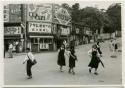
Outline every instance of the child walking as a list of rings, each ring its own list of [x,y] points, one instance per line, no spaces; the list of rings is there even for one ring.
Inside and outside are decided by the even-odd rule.
[[[91,51],[90,49],[88,53],[91,57],[91,60],[88,66],[90,67],[89,70],[90,74],[91,72],[91,71],[94,67],[95,71],[94,74],[97,75],[98,75],[97,68],[98,70],[98,66],[101,61],[100,62],[99,54],[97,48],[97,46],[95,45],[93,45]]]
[[[76,58],[74,47],[73,46],[70,50],[69,57],[69,73],[73,73],[71,74],[75,75],[75,70],[74,72],[75,64],[76,59],[77,61],[77,56]]]

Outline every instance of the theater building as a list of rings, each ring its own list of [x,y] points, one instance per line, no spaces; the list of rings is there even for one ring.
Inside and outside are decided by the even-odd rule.
[[[68,42],[69,40],[69,38],[71,26],[70,27],[71,22],[71,18],[70,13],[66,10],[68,9],[63,8],[57,4],[47,3],[45,4],[9,4],[4,6],[4,41],[6,49],[7,51],[8,49],[9,43],[13,43],[14,47],[15,46],[18,44],[20,47],[19,46],[20,51],[26,50],[26,48],[30,48],[32,52],[49,51],[57,50],[57,48],[59,48],[63,42],[64,40]],[[16,50],[15,48],[14,50]]]
[[[63,8],[57,4],[54,4],[53,9],[54,7],[54,11],[53,22],[55,24],[57,32],[58,37],[56,42],[57,48],[59,48],[63,42],[64,41],[66,41],[68,44],[70,42],[70,38],[71,26],[71,15],[68,11],[67,9]]]
[[[19,4],[7,4],[9,5],[5,5],[4,8],[4,43],[5,51],[7,51],[9,46],[9,43],[12,43],[13,45],[13,51],[22,52],[23,50],[23,46],[24,42],[23,42],[24,40],[23,35],[23,31],[21,25],[21,5]]]
[[[62,41],[66,40],[67,42],[70,31],[70,27],[69,23],[71,19],[71,18],[67,10],[56,4],[40,4],[38,5],[30,4],[28,5],[27,6],[27,37],[27,47],[31,48],[32,51],[39,51],[37,52],[44,51],[49,51],[56,50],[58,48],[58,44],[60,46],[62,42]],[[58,38],[56,37],[55,39],[55,36],[58,36]]]

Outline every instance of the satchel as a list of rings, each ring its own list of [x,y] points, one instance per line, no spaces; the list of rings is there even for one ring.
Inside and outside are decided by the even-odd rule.
[[[35,58],[32,62],[32,65],[35,65],[37,62]]]
[[[32,61],[29,57],[27,53],[27,57],[31,60],[31,64],[34,65],[37,63],[36,59],[35,59]]]

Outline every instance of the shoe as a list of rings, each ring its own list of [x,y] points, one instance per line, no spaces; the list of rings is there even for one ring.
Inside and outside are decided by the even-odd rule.
[[[63,70],[59,70],[62,72],[63,72]]]
[[[71,72],[73,73],[74,76],[75,74],[75,72]]]
[[[69,73],[71,73],[70,69],[68,72]]]
[[[98,75],[98,73],[96,72],[93,74]]]
[[[30,76],[26,79],[31,79],[33,77],[31,76]]]
[[[89,73],[91,73],[91,69],[89,69]]]

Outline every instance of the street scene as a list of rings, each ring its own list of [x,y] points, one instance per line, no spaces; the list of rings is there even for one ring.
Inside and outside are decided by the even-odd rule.
[[[110,57],[112,54],[109,49],[109,41],[104,42],[106,43],[101,43],[102,52],[107,52],[103,54],[102,58],[101,58],[105,65],[105,68],[102,67],[100,63],[99,65],[100,65],[98,70],[99,74],[98,76],[89,73],[88,66],[89,60],[90,62],[90,58],[88,55],[87,51],[91,48],[92,44],[84,45],[83,45],[76,47],[76,51],[78,58],[78,62],[76,62],[76,69],[75,67],[76,74],[74,75],[69,74],[68,71],[68,57],[66,57],[66,65],[64,68],[64,72],[60,72],[59,70],[59,66],[57,64],[57,52],[50,52],[38,53],[34,54],[35,58],[36,58],[38,63],[32,68],[33,76],[32,80],[27,80],[25,72],[25,65],[22,64],[23,61],[25,57],[25,54],[20,55],[18,54],[14,54],[14,58],[13,59],[7,58],[5,58],[5,68],[4,73],[5,85],[90,85],[88,84],[92,85],[97,84],[102,85],[107,84],[107,85],[111,84],[113,85],[117,85],[122,83],[122,71],[121,52],[117,52],[115,53],[117,57],[118,58],[112,58]],[[119,42],[121,42],[121,39],[118,39]],[[47,64],[50,63],[52,64]]]
[[[7,85],[122,85],[122,47],[121,10],[121,2],[113,2],[107,3],[101,2],[96,2],[92,4],[88,3],[81,2],[77,3],[62,3],[60,4],[56,3],[22,4],[8,4],[4,5],[4,65],[4,84]]]

